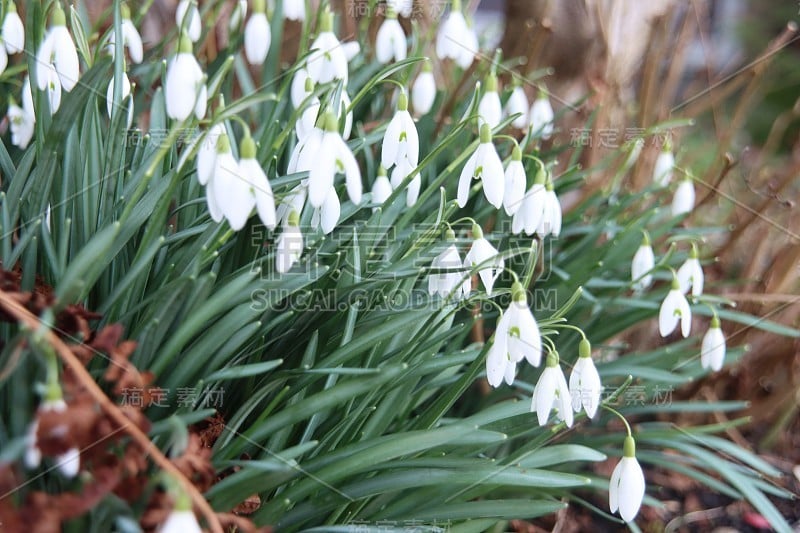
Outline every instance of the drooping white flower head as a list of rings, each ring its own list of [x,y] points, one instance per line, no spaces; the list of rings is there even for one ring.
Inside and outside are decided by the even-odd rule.
[[[52,64],[48,64],[37,73],[37,75],[43,75],[45,78],[39,78],[37,84],[41,85],[41,80],[44,79],[45,91],[47,97],[50,113],[55,114],[60,107],[62,92],[62,88],[60,80],[54,66]]]
[[[407,18],[411,17],[413,10],[413,0],[387,0],[386,2],[387,6],[391,7],[395,12],[404,17]]]
[[[283,227],[283,230],[276,242],[276,271],[279,273],[285,273],[289,271],[294,264],[301,256],[304,248],[304,243],[302,234],[299,228],[299,213],[293,210],[289,212],[286,223]]]
[[[14,54],[21,53],[24,49],[24,27],[21,19],[17,12],[16,6],[12,0],[6,3],[6,13],[2,23],[2,28],[0,31],[0,35],[4,45],[5,51],[9,54]]]
[[[375,44],[375,49],[376,59],[383,64],[387,64],[392,61],[401,61],[407,58],[406,41],[406,37],[402,27],[397,19],[396,12],[388,6],[386,16],[377,33]]]
[[[695,190],[692,180],[687,175],[686,179],[682,180],[675,192],[671,206],[672,215],[675,217],[682,215],[691,213],[694,207],[695,199]]]
[[[505,171],[505,178],[503,204],[506,213],[510,216],[514,215],[523,205],[525,198],[525,190],[527,178],[524,166],[522,163],[522,151],[516,144],[512,152],[512,157]]]
[[[371,192],[371,202],[377,206],[372,209],[374,211],[387,200],[394,190],[387,176],[386,168],[380,165],[378,170],[378,174],[373,184]]]
[[[41,462],[42,454],[38,444],[39,421],[38,416],[50,412],[61,413],[67,410],[67,406],[63,399],[60,386],[56,383],[49,383],[47,387],[44,400],[37,409],[36,417],[29,427],[26,437],[26,447],[23,459],[26,467],[30,469],[37,468]],[[73,447],[55,457],[56,468],[65,478],[74,478],[80,470],[80,450]],[[60,425],[52,429],[52,433],[67,433],[68,427]]]
[[[527,129],[529,125],[529,103],[523,87],[515,83],[515,85],[504,109],[504,117],[510,117],[519,113],[519,116],[514,119],[511,124],[515,128],[521,130]]]
[[[447,229],[445,240],[452,243],[433,260],[431,266],[432,271],[428,277],[428,291],[431,296],[437,294],[443,298],[451,294],[457,299],[467,296],[472,288],[469,276],[465,276],[462,262],[455,244],[455,234],[451,229]]]
[[[303,110],[300,117],[295,124],[295,129],[299,141],[305,139],[311,132],[316,124],[321,106],[319,99],[313,95],[313,82],[310,77],[306,77],[305,88],[305,95],[298,107],[303,105],[307,106]]]
[[[546,171],[540,167],[535,176],[533,185],[525,194],[524,198],[520,207],[514,214],[512,221],[512,233],[517,234],[524,231],[526,235],[533,235],[541,224],[544,217],[545,206],[547,202],[547,193],[545,185],[547,177]]]
[[[313,42],[310,48],[312,52],[308,58],[306,66],[309,75],[315,83],[327,83],[336,79],[342,80],[346,87],[348,76],[348,60],[343,45],[333,32],[333,14],[327,9],[321,14],[320,33]]]
[[[450,12],[439,28],[436,43],[436,52],[439,58],[443,60],[447,58],[453,59],[464,71],[471,65],[478,50],[478,41],[474,29],[469,26],[461,11],[461,0],[453,0]]]
[[[703,368],[709,368],[714,371],[719,371],[722,367],[724,363],[726,352],[726,341],[718,317],[714,314],[709,328],[702,340],[701,351],[701,364]]]
[[[131,84],[126,72],[122,71],[121,97],[120,104],[124,104],[127,98],[127,127],[128,129],[132,126],[134,108],[133,107],[133,99],[131,98]],[[113,77],[107,88],[107,109],[109,118],[111,118],[113,113],[115,81]]]
[[[487,379],[493,387],[499,386],[504,379],[508,385],[512,385],[516,371],[516,364],[525,358],[532,366],[537,367],[541,364],[542,346],[540,330],[527,302],[527,294],[522,284],[517,281],[512,284],[512,303],[498,321],[494,337],[494,342],[487,355]]]
[[[562,223],[562,210],[560,202],[554,190],[553,182],[549,174],[545,186],[544,207],[542,219],[535,232],[543,238],[549,235],[557,238],[560,234]]]
[[[501,160],[492,141],[491,130],[487,124],[483,124],[480,128],[480,143],[477,149],[467,161],[460,175],[458,186],[457,203],[462,208],[467,204],[472,179],[480,179],[483,185],[484,193],[488,202],[498,209],[503,205],[505,178]]]
[[[248,9],[248,0],[237,0],[234,6],[229,19],[228,27],[231,32],[238,32],[247,15]]]
[[[419,116],[427,114],[431,109],[436,97],[436,85],[434,76],[429,60],[423,64],[423,69],[417,77],[412,87],[411,94],[412,103],[415,114]]]
[[[156,532],[161,533],[202,533],[202,530],[192,510],[191,498],[182,490],[175,496],[175,504],[172,510]]]
[[[543,426],[547,424],[551,410],[556,409],[557,420],[566,422],[567,427],[571,427],[573,423],[573,411],[571,394],[563,372],[559,364],[559,358],[556,352],[552,351],[547,356],[546,365],[535,387],[532,400],[531,410],[536,412],[539,425]]]
[[[168,65],[164,92],[165,96],[167,114],[170,118],[182,121],[187,119],[193,112],[198,119],[202,119],[205,115],[207,102],[207,88],[205,82],[205,76],[201,67],[192,52],[192,42],[184,33],[179,39],[178,52]]]
[[[143,45],[141,36],[131,19],[130,10],[126,3],[122,3],[120,6],[122,20],[121,21],[122,46],[127,48],[131,61],[136,64],[142,63],[143,57]],[[116,35],[112,27],[109,37],[109,42],[107,50],[113,59],[115,52]]]
[[[660,187],[665,187],[669,185],[672,179],[675,160],[669,143],[665,142],[655,162],[653,174],[653,183]]]
[[[198,8],[195,0],[180,0],[177,6],[175,18],[180,33],[185,32],[191,42],[197,42],[201,34],[201,20]]]
[[[223,123],[214,123],[203,136],[199,136],[197,140],[199,143],[196,158],[196,162],[198,182],[202,185],[206,185],[213,175],[214,171],[214,163],[217,153],[217,142],[222,135],[226,135],[226,130]]]
[[[610,479],[609,492],[609,508],[612,513],[619,511],[620,516],[627,522],[633,522],[641,506],[645,491],[645,481],[643,472],[635,456],[635,441],[631,436],[627,436],[624,441],[623,456],[615,468]]]
[[[572,370],[569,380],[569,388],[572,400],[573,410],[577,413],[583,408],[590,419],[594,417],[600,405],[603,387],[598,372],[591,356],[591,345],[587,339],[583,339],[579,346],[579,357]]]
[[[645,143],[644,138],[640,136],[629,139],[623,143],[622,149],[626,156],[622,166],[623,171],[627,172],[638,161]]]
[[[642,241],[633,258],[631,268],[631,277],[635,291],[642,291],[648,288],[652,285],[653,279],[651,272],[655,265],[655,259],[648,232],[644,232]]]
[[[493,130],[498,126],[502,118],[502,107],[498,91],[498,82],[495,72],[490,72],[487,76],[485,85],[486,89],[479,103],[478,109],[479,125],[486,124]]]
[[[681,333],[684,338],[689,336],[691,327],[691,309],[687,300],[680,289],[680,284],[675,276],[672,282],[672,287],[662,303],[659,314],[659,331],[661,336],[665,337],[671,334],[677,326],[679,321],[681,325]]]
[[[681,292],[685,294],[691,289],[692,296],[696,298],[703,294],[704,282],[704,274],[698,256],[697,246],[693,243],[689,256],[677,271],[677,278],[680,285]]]
[[[492,296],[493,285],[504,269],[504,260],[497,250],[483,235],[482,228],[477,224],[473,222],[472,231],[475,240],[466,255],[464,261],[464,267],[468,269],[475,267],[483,267],[478,270],[478,274],[485,287],[488,296]]]
[[[405,179],[411,175],[415,169],[410,163],[407,158],[403,158],[394,168],[391,174],[391,184],[394,190],[400,188]],[[421,185],[421,178],[419,173],[414,173],[407,185],[406,196],[406,206],[411,207],[418,201]]]
[[[250,191],[259,217],[264,226],[271,230],[275,228],[277,221],[274,195],[266,174],[256,159],[256,145],[251,136],[246,135],[241,142],[239,151],[240,159],[238,166],[240,175],[249,185]],[[241,206],[244,212],[251,204],[249,200]],[[249,209],[244,215],[249,215]]]
[[[297,21],[304,21],[306,17],[305,0],[283,0],[283,15],[285,19]]]
[[[362,186],[360,169],[350,149],[344,141],[338,130],[338,123],[332,112],[327,111],[323,117],[324,131],[319,141],[319,150],[311,150],[309,146],[304,147],[297,170],[303,170],[307,167],[309,171],[308,186],[308,199],[312,206],[321,207],[334,183],[334,178],[337,173],[343,173],[349,198],[355,205],[360,203],[363,190]],[[312,132],[308,139],[308,143],[316,142],[313,138],[316,132]]]
[[[57,74],[61,86],[65,91],[70,92],[76,84],[80,75],[78,54],[72,38],[66,27],[66,17],[59,3],[55,3],[51,18],[51,24],[41,44],[36,56],[37,84],[40,90],[46,90],[50,78],[49,69],[53,68]]]
[[[244,34],[244,39],[245,55],[248,61],[252,65],[262,65],[268,54],[271,42],[271,29],[266,14],[264,0],[254,0],[253,7],[253,13],[250,17],[245,27]]]
[[[406,95],[404,91],[399,95],[397,111],[387,127],[383,138],[381,154],[381,164],[388,169],[395,165],[399,165],[405,161],[413,168],[417,168],[419,156],[419,139],[415,124],[408,110],[408,100]]]
[[[321,229],[324,234],[330,234],[336,226],[339,220],[341,212],[341,205],[335,188],[331,187],[321,207],[314,210],[311,221],[312,227]]]
[[[540,134],[543,139],[549,139],[552,135],[554,128],[553,122],[554,120],[554,112],[546,91],[540,90],[538,97],[534,100],[529,113],[529,122],[531,129],[534,134]]]
[[[228,222],[233,230],[237,231],[243,228],[255,205],[255,197],[251,189],[250,179],[240,171],[239,165],[233,155],[227,134],[223,134],[217,142],[217,153],[214,162],[214,173],[206,186],[212,191],[213,202]],[[249,159],[253,158],[252,152],[248,152]],[[252,147],[253,153],[255,149],[254,143]]]
[[[26,75],[23,85],[22,94],[22,107],[17,106],[15,102],[11,98],[7,114],[12,137],[12,143],[21,149],[25,149],[30,142],[34,134],[35,116],[33,105],[29,79]]]

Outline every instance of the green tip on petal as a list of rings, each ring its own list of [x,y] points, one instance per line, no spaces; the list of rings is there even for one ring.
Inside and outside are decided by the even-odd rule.
[[[333,14],[327,6],[321,17],[320,26],[320,32],[333,32]]]
[[[63,399],[63,395],[62,390],[58,381],[54,381],[49,382],[46,386],[44,396],[45,401],[54,402]]]
[[[697,247],[695,243],[692,243],[692,246],[690,251],[689,256],[692,259],[697,259],[699,256]]]
[[[382,165],[379,165],[377,174],[380,178],[380,176],[386,177],[387,176],[387,172],[386,168]]]
[[[240,152],[239,154],[242,159],[255,159],[256,155],[256,145],[254,141],[248,133],[242,140],[240,144]]]
[[[216,148],[216,152],[219,154],[226,153],[230,152],[230,142],[229,138],[227,134],[221,134],[217,141]]]
[[[385,18],[388,19],[397,19],[397,14],[395,10],[392,5],[387,5],[386,7],[385,14]]]
[[[515,281],[512,285],[511,289],[512,299],[514,302],[527,303],[527,295],[524,287],[519,281]]]
[[[15,4],[13,1],[9,1],[6,8],[8,13],[13,13],[17,12],[17,9]]]
[[[646,230],[642,230],[643,237],[642,238],[641,245],[644,246],[651,246],[651,242],[649,234]]]
[[[588,339],[582,339],[579,345],[579,358],[591,358],[591,345]]]
[[[491,129],[488,124],[484,123],[480,128],[480,143],[483,144],[490,143],[492,139]]]
[[[452,0],[452,10],[460,12],[461,10],[461,0]]]
[[[398,110],[401,111],[407,111],[408,107],[408,98],[405,91],[402,91],[399,96],[398,99]]]
[[[473,221],[472,228],[472,232],[473,236],[475,239],[479,239],[483,238],[483,232],[481,226],[474,222]]]
[[[721,325],[720,321],[717,315],[715,314],[712,318],[710,326],[711,328],[715,328],[720,329]]]
[[[516,143],[512,151],[512,160],[515,161],[521,161],[522,159],[522,152],[520,146]]]
[[[305,92],[308,93],[312,92],[314,89],[314,84],[313,80],[309,77],[307,77],[305,81],[304,88]]]
[[[539,185],[543,185],[546,183],[547,179],[547,172],[540,166],[535,176],[534,180],[534,184]]]
[[[455,241],[455,232],[451,229],[453,228],[448,228],[445,232],[445,240],[448,241]]]
[[[56,3],[51,16],[51,26],[66,26],[66,17],[64,12],[60,5]]]
[[[323,127],[324,131],[329,132],[338,132],[338,121],[336,117],[332,111],[327,110],[323,117]]]
[[[432,62],[428,59],[423,63],[422,67],[422,71],[425,72],[433,72],[433,67]]]
[[[539,87],[539,92],[537,98],[540,99],[549,99],[549,94],[546,87],[543,85]]]
[[[299,226],[299,213],[295,210],[293,209],[289,214],[287,220],[289,226],[291,226],[295,227]]]
[[[667,152],[672,152],[672,145],[671,141],[668,137],[664,142],[662,146],[662,152],[668,153]]]
[[[125,3],[124,2],[120,4],[120,8],[121,18],[124,20],[130,20],[131,18],[131,14],[129,6]]]
[[[265,13],[266,11],[266,2],[263,0],[253,0],[253,12],[256,13]]]
[[[635,458],[635,451],[636,447],[635,445],[635,441],[633,437],[629,435],[625,438],[623,446],[623,456],[630,458]]]
[[[178,43],[178,53],[193,53],[193,44],[187,33],[184,31],[182,31]]]
[[[675,273],[673,271],[673,276],[671,285],[671,289],[674,290],[680,290],[680,284],[677,277]]]
[[[496,74],[494,72],[490,72],[487,76],[485,81],[486,87],[486,92],[497,92],[498,82]]]
[[[174,510],[177,511],[192,511],[192,504],[191,499],[186,493],[183,489],[178,486],[176,492]]]
[[[554,350],[548,353],[546,360],[546,367],[551,368],[557,367],[559,364],[559,354]]]
[[[553,181],[549,175],[548,175],[545,183],[545,187],[547,191],[553,191],[554,189],[554,185]]]

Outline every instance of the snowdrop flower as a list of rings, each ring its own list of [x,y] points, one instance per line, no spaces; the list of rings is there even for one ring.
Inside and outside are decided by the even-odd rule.
[[[591,356],[591,345],[585,337],[579,344],[579,357],[572,370],[569,380],[569,388],[572,400],[573,410],[577,413],[583,408],[590,419],[594,417],[599,407],[603,387],[598,372]]]
[[[122,3],[120,6],[122,20],[121,21],[122,45],[127,48],[131,61],[136,64],[142,63],[143,57],[143,44],[140,34],[131,20],[130,10],[126,3]],[[115,51],[115,41],[116,37],[113,28],[112,29],[109,38],[108,52],[113,58]]]
[[[417,77],[413,85],[411,94],[412,98],[412,102],[414,110],[417,115],[426,115],[431,109],[436,97],[436,87],[435,80],[430,62],[427,62],[423,65],[423,69]]]
[[[665,142],[656,160],[653,173],[653,183],[660,187],[667,187],[672,179],[675,160],[669,143]]]
[[[522,153],[519,145],[515,145],[512,154],[512,158],[505,171],[505,179],[503,205],[506,213],[510,216],[515,214],[521,207],[524,201],[525,195],[525,189],[527,181],[526,173],[522,161]]]
[[[46,397],[37,410],[37,417],[29,427],[26,439],[26,448],[24,456],[24,462],[28,469],[38,468],[42,455],[38,445],[38,437],[39,425],[38,416],[43,413],[52,412],[61,413],[66,411],[67,406],[63,399],[60,387],[57,383],[50,383],[47,387]],[[55,457],[57,470],[65,477],[72,478],[76,476],[80,469],[80,451],[76,448],[71,448]],[[66,426],[57,426],[54,431],[67,432]]]
[[[693,244],[688,258],[682,265],[677,272],[677,276],[680,286],[681,293],[687,294],[691,288],[692,297],[698,297],[703,294],[704,278],[703,270],[698,258],[698,252],[695,244]]]
[[[264,0],[254,0],[253,6],[253,13],[250,17],[245,27],[244,34],[245,55],[250,65],[263,64],[269,51],[271,40],[271,32],[269,22],[265,13],[265,4]]]
[[[675,192],[671,207],[672,215],[675,217],[685,214],[691,213],[694,207],[695,199],[695,190],[692,180],[688,176],[683,180],[682,180]]]
[[[623,456],[615,468],[610,479],[609,494],[609,508],[612,513],[619,511],[620,516],[627,522],[632,522],[638,513],[642,503],[645,491],[645,481],[643,472],[635,456],[635,442],[632,436],[628,435],[625,439],[623,449]]]
[[[504,379],[508,385],[512,385],[516,371],[516,364],[525,358],[532,366],[537,367],[541,364],[542,344],[539,327],[528,305],[526,291],[520,282],[516,281],[511,286],[512,303],[498,321],[494,337],[494,342],[487,355],[487,379],[493,387],[499,386]]]
[[[440,27],[436,43],[436,52],[440,59],[451,58],[463,69],[467,69],[471,65],[478,50],[478,42],[474,29],[469,27],[461,11],[461,0],[453,0],[450,13]]]
[[[214,164],[217,153],[217,144],[219,139],[222,135],[226,135],[226,130],[224,124],[220,123],[215,123],[208,130],[204,138],[198,138],[198,141],[202,140],[198,147],[196,158],[196,162],[198,182],[202,185],[206,185],[213,175],[214,171]]]
[[[391,7],[395,12],[404,17],[407,18],[411,17],[413,10],[413,0],[386,0],[387,6]]]
[[[534,183],[525,195],[522,203],[519,208],[514,214],[512,221],[512,233],[518,234],[524,230],[526,235],[533,235],[543,220],[545,207],[547,200],[547,193],[545,185],[547,175],[545,169],[540,167],[534,179]]]
[[[403,158],[394,168],[391,175],[391,184],[394,189],[400,188],[403,182],[415,169],[411,164],[407,158]],[[421,178],[419,173],[415,173],[408,184],[406,194],[406,203],[407,207],[412,207],[418,199],[421,186]]]
[[[343,46],[333,32],[333,14],[326,8],[321,17],[320,33],[313,42],[310,48],[312,52],[308,58],[306,67],[309,75],[315,83],[327,83],[336,79],[342,80],[346,86],[348,78],[348,60]]]
[[[709,368],[714,371],[719,371],[723,365],[726,353],[726,341],[723,333],[721,329],[719,318],[714,314],[711,322],[710,327],[702,339],[701,352],[701,362],[702,368]]]
[[[444,299],[453,292],[456,299],[467,296],[471,289],[471,282],[468,275],[465,280],[461,259],[455,244],[455,234],[452,229],[447,229],[445,239],[452,243],[433,260],[431,266],[431,270],[442,270],[442,272],[432,272],[428,278],[428,291],[431,296],[437,294]]]
[[[472,227],[472,231],[474,239],[472,246],[465,256],[464,267],[470,269],[477,266],[484,266],[477,272],[484,285],[488,296],[491,296],[494,283],[498,278],[502,272],[504,267],[504,260],[499,254],[498,250],[484,237],[482,229],[478,224],[473,223]]]
[[[41,80],[44,79],[45,90],[49,106],[49,110],[51,114],[55,114],[60,107],[62,88],[57,72],[52,64],[50,64],[43,68],[43,72],[37,74],[43,74],[44,78],[39,78],[36,84],[41,85]]]
[[[274,197],[269,181],[261,166],[256,159],[256,144],[248,133],[241,142],[239,151],[240,159],[238,165],[240,176],[249,186],[259,218],[266,227],[271,230],[276,227],[276,211]],[[241,208],[244,216],[249,216],[249,211],[244,212],[252,203],[248,200]]]
[[[307,97],[309,92],[313,92],[314,86],[314,81],[310,77],[307,70],[304,68],[299,68],[294,74],[290,88],[290,97],[292,105],[295,109],[300,108],[303,102]]]
[[[305,0],[283,0],[283,15],[285,19],[297,21],[304,21],[306,16],[305,7]]]
[[[512,121],[511,125],[515,128],[521,130],[525,130],[529,124],[529,103],[523,87],[515,83],[514,87],[504,110],[504,117],[509,117],[518,114],[520,115]]]
[[[381,164],[378,170],[378,174],[371,191],[371,199],[373,204],[382,205],[386,201],[393,192],[393,188],[387,176],[386,168]],[[378,207],[373,207],[373,213],[377,208]]]
[[[219,137],[217,143],[213,174],[206,185],[207,201],[212,218],[216,221],[220,221],[220,213],[228,221],[232,229],[236,231],[242,229],[255,205],[255,197],[252,192],[249,180],[241,174],[239,166],[231,151],[229,138],[226,133]]]
[[[276,271],[279,273],[285,273],[289,271],[302,254],[304,246],[303,236],[299,228],[299,215],[297,211],[291,210],[288,216],[286,225],[284,225],[283,230],[276,243]]]
[[[321,105],[319,99],[313,95],[313,82],[310,78],[306,77],[304,103],[308,97],[306,105],[300,117],[295,124],[295,130],[297,134],[298,140],[303,140],[311,133],[316,123]]]
[[[6,13],[2,23],[2,28],[0,31],[0,38],[4,44],[5,50],[8,54],[14,54],[21,53],[24,48],[24,27],[21,19],[17,12],[16,6],[13,1],[9,1],[6,6]]]
[[[554,190],[552,179],[548,176],[545,185],[544,207],[542,219],[535,232],[543,238],[550,235],[557,238],[560,234],[562,223],[562,211],[560,202]]]
[[[196,2],[193,0],[180,0],[176,9],[176,23],[181,33],[185,32],[192,43],[199,40],[201,32],[201,21]]]
[[[173,509],[158,529],[158,533],[202,533],[202,530],[193,512],[190,498],[181,490],[176,497],[175,505]]]
[[[114,102],[114,95],[115,81],[113,77],[107,88],[107,109],[109,118],[112,118]],[[123,69],[122,76],[122,90],[120,104],[124,103],[126,99],[131,96],[131,86],[130,81],[125,71]],[[133,117],[134,108],[133,107],[133,100],[131,97],[128,102],[127,111],[127,129],[131,128]]]
[[[502,163],[492,142],[492,137],[490,127],[484,123],[480,128],[480,145],[468,160],[461,173],[458,186],[457,203],[462,208],[468,203],[471,179],[481,179],[485,195],[490,204],[499,209],[502,205],[504,194],[504,174]]]
[[[352,153],[339,132],[337,120],[329,110],[324,117],[324,131],[319,138],[318,150],[313,148],[316,143],[315,134],[319,136],[317,127],[309,136],[307,146],[303,149],[298,166],[298,170],[302,170],[307,167],[309,171],[308,186],[308,199],[312,206],[321,207],[333,185],[336,173],[344,173],[348,197],[355,204],[360,204],[362,193],[362,188],[360,168]]]
[[[247,0],[238,0],[235,5],[229,19],[229,30],[232,32],[238,31],[242,22],[243,22],[246,17],[248,9],[248,4]]]
[[[315,210],[311,220],[311,225],[322,230],[325,235],[330,234],[336,226],[339,220],[341,212],[341,205],[335,188],[331,187],[321,207]]]
[[[186,34],[182,34],[179,40],[178,51],[175,57],[171,60],[167,69],[165,89],[166,111],[170,118],[182,121],[187,119],[193,112],[198,119],[202,119],[205,115],[207,102],[207,88],[205,82],[205,76],[200,66],[192,52],[192,42]]]
[[[659,331],[661,336],[665,337],[672,333],[680,320],[682,336],[685,338],[689,336],[691,327],[691,310],[688,302],[681,291],[677,277],[673,277],[672,285],[671,289],[662,303],[659,314]]]
[[[623,171],[628,171],[638,160],[644,145],[644,139],[640,137],[630,139],[624,143],[622,148],[627,154],[626,158],[622,166]]]
[[[37,83],[40,90],[45,90],[50,79],[49,68],[54,68],[61,86],[65,91],[70,92],[76,84],[79,77],[79,61],[75,45],[66,27],[66,18],[64,12],[56,2],[51,19],[51,25],[42,42],[36,56]]]
[[[554,129],[553,123],[554,117],[554,112],[549,100],[547,92],[541,89],[539,95],[532,105],[529,114],[529,123],[533,133],[540,133],[542,138],[546,140],[550,138]]]
[[[483,95],[479,103],[478,109],[479,121],[479,125],[488,124],[492,130],[498,126],[502,118],[502,107],[498,93],[497,78],[494,72],[490,72],[487,77],[486,82],[486,91]]]
[[[392,61],[401,61],[405,59],[407,55],[406,46],[406,37],[397,17],[396,13],[391,6],[387,8],[386,16],[377,33],[375,47],[376,58],[381,64],[386,64]]]
[[[419,152],[419,139],[415,124],[408,110],[408,99],[405,92],[401,92],[396,113],[389,123],[383,138],[381,154],[381,164],[388,169],[395,165],[399,165],[404,161],[408,163],[411,168],[416,168],[418,164]]]
[[[9,121],[9,125],[11,132],[11,139],[13,144],[21,149],[26,149],[32,138],[34,133],[35,117],[32,100],[29,78],[26,76],[23,86],[22,103],[22,107],[17,106],[14,99],[10,98],[7,114]]]
[[[653,279],[651,272],[655,264],[655,259],[648,232],[644,232],[642,241],[633,258],[631,268],[631,274],[634,290],[638,291],[642,291],[648,288],[652,285]]]
[[[555,351],[550,351],[547,356],[546,365],[535,387],[532,400],[531,412],[535,411],[540,426],[546,425],[551,411],[555,408],[558,420],[566,423],[567,427],[571,427],[573,423],[573,414],[571,394],[564,375],[559,363],[559,357]]]

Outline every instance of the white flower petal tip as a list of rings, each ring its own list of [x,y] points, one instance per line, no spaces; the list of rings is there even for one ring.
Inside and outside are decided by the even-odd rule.
[[[283,0],[283,15],[285,19],[296,21],[304,21],[306,17],[305,0]]]
[[[589,418],[594,418],[600,405],[603,388],[599,374],[591,357],[591,346],[588,340],[583,339],[579,347],[579,357],[572,370],[569,380],[569,388],[572,399],[572,407],[576,413],[583,409]]]
[[[245,55],[248,61],[252,65],[262,65],[268,54],[271,42],[271,31],[268,19],[264,12],[255,12],[250,17],[245,27],[244,36]]]
[[[554,130],[553,122],[554,120],[554,112],[547,95],[543,93],[535,100],[531,107],[529,114],[529,121],[530,127],[535,134],[540,134],[542,138],[546,140],[551,137]]]
[[[275,258],[276,262],[276,271],[282,274],[290,271],[292,267],[301,256],[304,248],[304,242],[302,234],[297,224],[299,218],[296,211],[289,214],[289,219],[277,241]]]
[[[548,354],[546,366],[541,375],[535,387],[532,399],[531,412],[536,412],[539,425],[543,426],[547,424],[551,411],[555,409],[558,420],[564,422],[567,427],[572,427],[574,417],[571,394],[563,372],[558,362],[558,356],[554,351]]]
[[[655,185],[659,187],[667,187],[670,183],[672,179],[675,160],[672,152],[667,149],[660,152],[656,160],[652,178]]]
[[[22,20],[17,12],[14,2],[8,2],[6,14],[3,20],[0,32],[5,49],[8,54],[14,54],[21,53],[24,49],[24,28]]]
[[[642,291],[648,288],[652,285],[653,279],[651,272],[655,265],[655,259],[653,250],[648,236],[646,233],[642,242],[633,258],[631,266],[631,278],[634,290],[638,291]]]
[[[158,533],[203,533],[195,515],[190,509],[182,510],[174,509],[167,517],[158,530]]]
[[[518,115],[511,123],[512,127],[519,130],[526,130],[529,126],[529,104],[527,96],[524,90],[521,86],[515,86],[506,104],[503,114],[505,118]]]
[[[690,214],[694,208],[695,198],[695,191],[693,183],[690,179],[684,179],[678,186],[675,192],[671,206],[671,212],[674,217]]]
[[[681,292],[685,294],[691,291],[692,296],[696,298],[702,295],[704,287],[704,273],[698,257],[697,248],[693,245],[690,255],[687,259],[681,266],[677,272],[677,277],[680,287]]]
[[[488,296],[491,296],[494,284],[501,274],[504,268],[504,260],[500,255],[498,251],[488,240],[483,237],[482,229],[477,224],[473,224],[473,235],[475,239],[470,249],[465,256],[464,266],[469,269],[479,266],[478,275],[484,285]]]
[[[609,490],[609,508],[612,513],[619,511],[621,518],[627,522],[632,522],[637,516],[645,494],[645,483],[644,474],[635,456],[635,443],[633,438],[629,436],[625,438],[624,455],[613,471],[610,481]]]
[[[723,332],[721,329],[719,319],[715,316],[712,320],[711,325],[702,340],[701,351],[701,366],[705,369],[710,369],[715,372],[721,370],[723,366],[726,354],[726,340]]]
[[[499,124],[502,119],[502,107],[499,95],[497,89],[497,79],[495,73],[490,73],[486,80],[486,91],[481,98],[478,108],[479,125],[488,124],[491,129],[495,129]]]
[[[474,29],[469,27],[462,13],[457,9],[453,9],[440,26],[436,42],[436,54],[441,59],[452,59],[463,70],[469,68],[478,52],[478,41]]]
[[[185,32],[192,42],[197,42],[201,34],[201,21],[199,11],[196,2],[192,0],[180,0],[176,9],[176,23],[181,32]]]
[[[164,92],[165,96],[167,114],[170,118],[181,121],[186,120],[193,112],[198,119],[202,119],[205,114],[207,91],[205,84],[205,76],[199,64],[191,51],[191,43],[181,38],[178,52],[168,65]]]
[[[471,290],[471,284],[470,279],[464,271],[463,264],[455,245],[451,244],[431,262],[431,272],[428,277],[428,294],[437,295],[442,298],[453,297],[458,300],[468,295]],[[446,240],[450,242],[455,241],[455,235],[451,230],[447,230]]]
[[[407,54],[406,37],[402,28],[397,18],[390,15],[384,20],[379,29],[376,37],[375,48],[376,59],[382,64],[386,64],[392,61],[401,61],[406,59]]]
[[[432,109],[436,96],[436,85],[434,75],[427,63],[425,69],[420,73],[412,86],[411,97],[411,101],[415,114],[419,116],[427,114]]]
[[[659,313],[659,331],[661,336],[665,337],[669,335],[673,332],[680,321],[681,329],[681,333],[684,338],[689,337],[691,326],[691,309],[687,300],[680,289],[676,278],[673,282],[672,288],[668,293],[661,305]]]

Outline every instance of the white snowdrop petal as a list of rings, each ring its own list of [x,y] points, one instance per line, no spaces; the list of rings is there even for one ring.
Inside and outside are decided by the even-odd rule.
[[[643,472],[639,464],[635,458],[631,457],[623,457],[620,462],[622,466],[619,479],[619,487],[618,502],[620,517],[627,522],[632,522],[635,518],[641,506],[645,491],[645,481]]]
[[[264,13],[253,13],[246,24],[244,32],[244,38],[245,54],[250,65],[262,65],[268,54],[271,42],[271,32],[269,23]]]
[[[123,37],[123,44],[127,47],[130,58],[133,63],[138,64],[142,62],[143,58],[143,45],[141,37],[138,31],[130,19],[123,19],[121,25]]]
[[[502,106],[497,91],[487,91],[482,97],[479,103],[478,111],[479,119],[479,127],[483,124],[488,124],[492,130],[498,126],[502,118]]]
[[[330,234],[335,228],[339,220],[341,211],[341,207],[339,199],[335,189],[332,186],[324,202],[320,209],[320,226],[324,234]]]
[[[484,193],[489,203],[498,209],[502,207],[504,192],[505,178],[501,160],[494,147],[491,143],[487,143],[480,162],[483,167],[483,172],[481,177],[483,185]],[[482,145],[477,150],[481,150]]]
[[[50,29],[53,35],[54,43],[53,49],[54,55],[54,65],[58,74],[62,86],[65,91],[70,92],[77,83],[79,76],[79,61],[76,48],[71,36],[65,26],[56,26]]]
[[[487,380],[492,387],[499,387],[505,376],[506,368],[509,363],[506,355],[505,340],[504,336],[496,334],[492,346],[489,350],[486,360],[486,368]]]
[[[553,109],[548,99],[544,98],[537,98],[532,105],[529,116],[530,125],[534,133],[541,133],[542,138],[549,139],[552,134],[554,115]]]
[[[462,208],[465,207],[469,197],[469,193],[471,186],[471,182],[475,173],[478,157],[477,149],[476,151],[467,161],[460,175],[458,184],[457,201],[458,206]]]
[[[80,451],[76,448],[71,448],[56,457],[56,465],[58,470],[64,477],[71,478],[75,477],[80,470]]]
[[[668,151],[661,151],[656,160],[653,173],[653,182],[660,187],[665,187],[669,185],[673,175],[674,162],[674,157],[672,153]]]
[[[371,199],[374,204],[383,204],[390,196],[393,190],[391,184],[387,176],[378,176],[373,184],[371,192]]]
[[[411,96],[411,103],[415,112],[419,115],[427,114],[431,109],[435,100],[436,92],[435,78],[432,72],[423,71],[419,74],[412,87]]]
[[[158,533],[202,533],[202,530],[194,514],[191,510],[173,510],[159,528]]]
[[[550,367],[546,367],[543,371],[535,387],[532,402],[531,410],[536,412],[539,425],[543,426],[547,424],[552,408],[554,404],[557,386],[557,369]]]
[[[719,371],[723,366],[726,353],[726,341],[721,328],[715,327],[711,327],[703,337],[701,349],[701,363],[703,368],[709,368],[714,371]]]
[[[6,50],[10,54],[14,54],[22,52],[24,48],[24,28],[23,23],[19,15],[16,11],[10,11],[6,10],[6,15],[3,21],[0,33]]]
[[[653,277],[649,272],[654,268],[655,262],[654,254],[651,246],[647,245],[640,245],[632,261],[631,272],[631,276],[635,290],[644,290],[652,285]]]
[[[678,216],[689,213],[693,210],[695,201],[695,192],[693,184],[690,180],[683,180],[678,186],[674,195],[671,206],[672,216]]]

